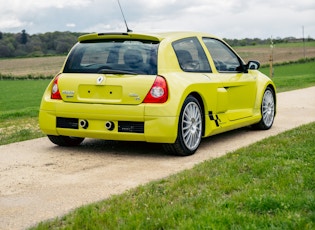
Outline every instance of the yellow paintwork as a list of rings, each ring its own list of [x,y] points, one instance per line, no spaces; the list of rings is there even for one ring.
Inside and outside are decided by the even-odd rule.
[[[167,102],[162,104],[145,104],[141,103],[148,90],[142,90],[142,84],[150,85],[154,82],[155,76],[137,76],[139,81],[133,81],[134,76],[122,75],[119,78],[104,74],[105,79],[104,84],[92,87],[87,86],[90,82],[95,80],[100,74],[91,74],[90,78],[82,77],[78,74],[66,74],[68,78],[73,78],[73,85],[69,84],[60,90],[63,98],[68,102],[50,99],[51,90],[53,81],[48,86],[43,96],[40,109],[39,118],[40,128],[45,134],[96,138],[111,140],[123,140],[172,143],[176,141],[179,116],[185,98],[191,94],[195,94],[203,108],[204,118],[204,137],[256,123],[261,119],[260,109],[263,93],[267,86],[271,86],[275,91],[275,84],[267,77],[256,70],[251,70],[247,73],[224,74],[217,71],[209,53],[202,42],[202,37],[214,37],[208,34],[184,32],[174,32],[176,33],[144,34],[128,33],[129,38],[156,41],[160,41],[158,53],[158,74],[166,79],[169,91],[169,97]],[[197,36],[204,49],[213,73],[193,73],[183,72],[179,66],[175,53],[172,47],[172,42],[182,38]],[[56,128],[56,117],[60,117],[84,119],[89,121],[89,129],[80,128],[72,129]],[[118,121],[139,121],[144,122],[144,133],[129,133],[117,132]],[[127,35],[105,35],[92,34],[79,37],[79,41],[111,38],[126,38]],[[111,132],[104,127],[106,121],[112,121],[116,126]],[[115,85],[115,81],[123,78],[126,83],[124,90]],[[138,94],[139,98],[130,96],[128,101],[121,100],[123,94],[133,94]],[[209,111],[216,117],[217,126],[214,120],[209,119]],[[86,103],[76,103],[76,97],[84,99]],[[76,91],[74,87],[79,81],[81,90]],[[89,87],[90,93],[86,93],[88,89],[83,87]],[[108,92],[113,92],[110,98]]]

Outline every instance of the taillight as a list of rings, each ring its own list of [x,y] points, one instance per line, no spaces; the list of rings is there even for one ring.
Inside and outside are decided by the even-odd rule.
[[[54,80],[51,91],[51,99],[53,99],[62,100],[59,89],[58,84],[58,80],[60,75],[57,75]]]
[[[157,76],[150,90],[146,96],[143,102],[144,103],[163,103],[167,101],[168,97],[168,90],[166,80],[162,77],[161,76]]]

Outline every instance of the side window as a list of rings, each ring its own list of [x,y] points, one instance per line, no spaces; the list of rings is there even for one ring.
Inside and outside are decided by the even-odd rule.
[[[202,47],[197,38],[193,37],[192,38],[188,38],[179,40],[175,42],[173,42],[173,48],[175,52],[180,66],[183,71],[188,72],[211,72],[211,69],[208,60],[204,51]]]
[[[234,52],[227,46],[222,42],[218,40],[210,38],[203,38],[203,40],[213,60],[217,70],[220,72],[240,72],[242,68],[242,64],[241,62]]]

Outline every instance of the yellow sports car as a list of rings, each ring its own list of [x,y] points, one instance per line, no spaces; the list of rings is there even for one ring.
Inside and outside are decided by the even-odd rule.
[[[78,42],[71,50],[61,70],[50,83],[44,93],[40,108],[39,118],[40,128],[54,144],[62,146],[70,146],[79,145],[86,137],[109,140],[132,141],[140,141],[162,143],[166,151],[178,155],[184,156],[194,154],[200,144],[202,138],[245,126],[252,125],[257,128],[266,130],[272,126],[276,111],[276,88],[272,80],[258,71],[260,64],[256,61],[244,62],[229,45],[222,40],[207,33],[175,32],[152,34],[140,34],[132,33],[100,33],[90,34],[79,37]]]

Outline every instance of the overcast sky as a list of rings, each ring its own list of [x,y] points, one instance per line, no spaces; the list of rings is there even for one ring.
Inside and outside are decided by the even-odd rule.
[[[136,32],[184,31],[198,31],[210,33],[225,38],[253,38],[302,37],[304,28],[304,36],[315,38],[315,0],[120,0],[129,28]],[[126,31],[117,0],[0,0],[0,31],[17,33],[24,29],[30,34],[60,31],[85,32],[95,32]]]

